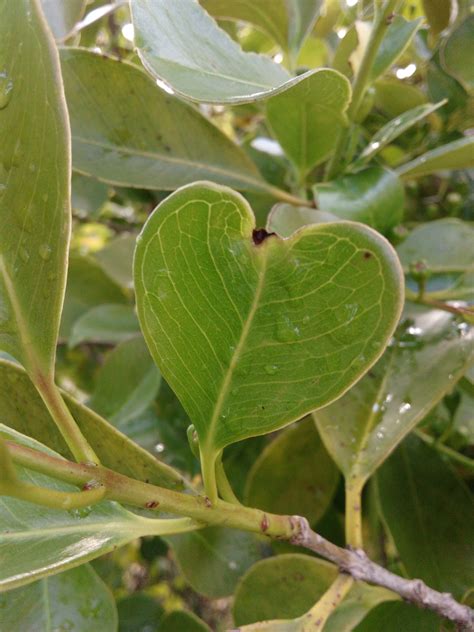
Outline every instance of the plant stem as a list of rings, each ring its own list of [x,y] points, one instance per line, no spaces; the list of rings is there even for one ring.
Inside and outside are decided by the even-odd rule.
[[[222,498],[226,501],[237,505],[241,505],[240,501],[236,496],[231,486],[226,474],[222,460],[222,457],[219,457],[216,464],[216,470],[217,486],[220,494]]]
[[[36,372],[31,375],[31,378],[62,435],[75,459],[79,462],[86,462],[99,463],[99,459],[79,428],[76,422],[64,401],[54,381],[53,377],[46,376],[40,372]]]
[[[351,103],[348,108],[347,113],[350,123],[354,124],[359,109],[366,91],[370,83],[370,76],[376,56],[386,32],[390,24],[390,18],[399,2],[399,0],[387,0],[382,8],[377,7],[378,2],[374,3],[376,12],[370,37],[359,68],[353,82]],[[338,174],[343,154],[346,148],[348,138],[351,132],[351,125],[340,131],[335,151],[331,159],[328,164],[326,174],[326,180],[331,180]]]
[[[473,471],[474,471],[474,460],[457,452],[457,451],[449,447],[438,441],[433,437],[419,429],[414,430],[414,432],[420,439],[442,454],[444,454],[452,460],[458,463],[464,467]]]
[[[323,630],[328,619],[347,594],[352,586],[354,582],[353,578],[349,575],[345,574],[339,574],[337,578],[319,600],[303,618],[303,623],[302,632],[317,632]]]
[[[474,323],[474,308],[471,306],[458,307],[442,301],[428,297],[424,294],[415,294],[409,290],[406,290],[406,299],[411,302],[448,312],[453,314],[461,318],[470,323]]]
[[[360,481],[355,481],[345,485],[345,523],[346,545],[350,546],[357,549],[362,548],[363,543],[362,538],[362,510],[361,506],[362,500],[361,496],[363,485]]]
[[[208,498],[176,492],[131,479],[101,466],[89,464],[76,463],[22,446],[10,441],[4,441],[14,462],[57,478],[80,486],[93,479],[106,487],[106,498],[122,503],[143,508],[153,503],[153,509],[191,518],[208,525],[223,526],[263,534],[276,539],[288,540],[295,545],[304,547],[335,563],[342,573],[350,574],[354,579],[385,587],[417,605],[430,609],[462,626],[467,630],[474,630],[474,610],[455,601],[451,595],[433,590],[419,580],[411,580],[400,577],[371,561],[361,549],[346,549],[339,547],[312,531],[306,519],[298,516],[286,516],[267,513],[260,510],[232,504],[219,500],[212,506]]]
[[[210,452],[208,453],[201,449],[200,457],[201,467],[201,471],[205,493],[209,503],[212,505],[216,504],[218,500],[218,495],[216,471],[216,463],[219,457],[217,459],[214,453]]]
[[[105,487],[101,486],[92,488],[90,490],[78,492],[65,492],[41,487],[21,481],[17,481],[15,485],[0,485],[0,491],[3,495],[16,498],[39,505],[55,509],[69,510],[83,508],[97,503],[103,499],[106,491]]]

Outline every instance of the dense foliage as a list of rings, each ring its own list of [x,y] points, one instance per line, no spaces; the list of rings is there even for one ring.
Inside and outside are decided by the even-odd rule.
[[[430,632],[474,628],[424,600],[420,587],[405,581],[409,595],[372,576],[369,583],[331,556],[304,543],[300,515],[330,543],[364,550],[373,561],[403,578],[418,578],[464,605],[474,604],[474,177],[474,12],[470,0],[136,0],[108,4],[103,0],[0,0],[0,590],[0,632],[186,632],[227,629],[344,632]]]

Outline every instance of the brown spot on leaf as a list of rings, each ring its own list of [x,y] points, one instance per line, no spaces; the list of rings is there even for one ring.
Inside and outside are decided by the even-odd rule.
[[[160,503],[157,501],[148,501],[145,505],[146,508],[149,509],[153,509],[159,506]]]
[[[269,526],[269,522],[267,517],[266,514],[264,514],[260,524],[261,531],[264,533],[268,530]]]
[[[372,254],[370,252],[366,251],[365,251],[363,255],[364,259],[368,259],[372,257]]]

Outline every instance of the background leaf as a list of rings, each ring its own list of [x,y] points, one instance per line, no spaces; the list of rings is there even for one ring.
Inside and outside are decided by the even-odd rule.
[[[369,613],[362,623],[355,628],[354,632],[392,632],[427,632],[440,632],[440,621],[438,616],[431,612],[421,610],[415,606],[405,603],[389,603],[382,604]]]
[[[48,632],[52,630],[63,630],[72,629],[76,632],[89,632],[100,629],[104,632],[115,632],[117,628],[117,614],[114,600],[110,591],[89,565],[84,565],[51,577],[47,577],[31,584],[0,595],[1,627],[9,632]]]
[[[82,18],[87,4],[86,0],[55,0],[41,0],[41,4],[45,15],[48,21],[50,27],[56,39],[60,40],[64,40],[71,32],[76,23]]]
[[[128,305],[101,305],[92,308],[83,314],[74,322],[69,340],[70,348],[84,342],[94,342],[104,344],[113,344],[123,342],[140,334],[140,330],[133,306]]]
[[[473,66],[469,61],[474,54],[474,15],[469,15],[461,23],[456,26],[442,46],[441,55],[441,61],[443,66],[448,73],[456,78],[467,90],[474,91],[474,75]]]
[[[397,174],[405,178],[408,177],[417,177],[439,171],[443,170],[466,169],[474,166],[474,137],[464,137],[431,150],[419,156],[410,162],[397,168]]]
[[[376,79],[392,66],[409,44],[414,35],[420,26],[422,21],[421,19],[410,21],[405,20],[402,16],[396,15],[393,19],[377,52],[371,72],[371,77],[372,81]]]
[[[194,613],[185,611],[175,611],[166,615],[160,623],[160,632],[176,632],[180,630],[184,632],[211,632],[209,626],[203,621],[197,617]]]

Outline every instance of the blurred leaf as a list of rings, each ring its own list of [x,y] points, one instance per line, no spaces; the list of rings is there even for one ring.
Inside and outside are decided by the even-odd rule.
[[[117,607],[119,619],[118,632],[162,632],[161,621],[164,615],[164,609],[158,601],[145,593],[139,592],[127,596],[117,601]]]
[[[435,613],[421,610],[415,606],[405,603],[388,603],[377,606],[352,632],[440,632],[440,619]]]
[[[474,91],[474,65],[471,60],[474,58],[474,16],[472,13],[463,21],[452,30],[449,36],[442,45],[440,56],[441,62],[444,68],[448,73],[456,78],[467,90]]]
[[[156,397],[160,383],[160,375],[149,353],[146,344],[141,336],[121,343],[107,354],[104,363],[97,373],[95,390],[89,402],[89,406],[101,415],[115,424],[124,424],[144,412]]]
[[[195,109],[161,90],[144,72],[134,65],[81,49],[66,48],[61,51],[62,70],[71,121],[73,148],[73,165],[75,170],[111,183],[142,188],[171,190],[198,179],[208,179],[244,189],[260,190],[265,188],[265,183],[255,166],[235,144]],[[119,103],[115,97],[120,94]]]
[[[372,81],[376,80],[380,76],[394,64],[408,46],[422,22],[421,18],[412,21],[408,21],[396,14],[383,39],[375,57],[370,76]]]
[[[352,478],[362,482],[366,481],[400,442],[446,393],[450,391],[474,358],[474,330],[466,331],[458,328],[458,321],[445,311],[427,311],[417,308],[410,311],[410,318],[400,325],[393,342],[379,361],[360,382],[337,401],[314,414],[315,421],[327,448],[348,481]]]
[[[461,435],[468,445],[474,445],[474,392],[469,392],[462,390],[460,402],[455,412],[453,428]]]
[[[297,207],[283,203],[279,203],[274,205],[268,217],[267,228],[268,232],[275,232],[282,237],[288,237],[304,226],[312,224],[327,223],[342,221],[337,215],[316,209],[304,207]]]
[[[405,440],[377,473],[377,480],[381,509],[388,529],[393,539],[403,565],[410,577],[423,579],[431,588],[452,593],[459,600],[466,591],[472,587],[474,558],[474,501],[467,487],[435,450],[412,436]]]
[[[182,479],[179,474],[130,441],[122,434],[95,413],[64,393],[63,397],[79,427],[105,467],[113,469],[125,475],[171,489],[182,488]],[[68,459],[72,458],[71,454],[45,406],[25,372],[19,367],[4,360],[0,360],[0,420],[6,420],[12,428],[45,444]]]
[[[0,148],[0,348],[16,358],[32,372],[50,378],[54,372],[55,351],[64,292],[70,226],[69,183],[70,172],[69,133],[56,49],[37,2],[30,0],[0,0],[0,135],[2,139]]]
[[[92,342],[102,344],[113,344],[125,341],[140,334],[140,329],[135,312],[133,307],[128,305],[118,305],[110,304],[108,305],[100,305],[92,308],[79,317],[74,323],[69,340],[69,346],[73,347],[84,342]]]
[[[0,569],[0,588],[4,590],[31,583],[36,579],[80,565],[141,536],[170,533],[174,521],[143,518],[124,509],[117,503],[103,501],[91,507],[68,511],[47,508],[10,497],[1,497],[0,502],[0,554],[2,561]],[[17,470],[20,478],[38,486],[65,491],[79,491],[76,487],[19,466]],[[0,437],[54,455],[56,454],[41,444],[0,424]]]
[[[347,123],[344,113],[349,103],[351,91],[349,82],[335,70],[323,69],[315,72],[284,92],[269,99],[266,105],[267,119],[277,139],[287,154],[303,173],[315,165],[325,160],[334,150],[340,131]]]
[[[82,565],[54,576],[45,578],[28,585],[0,595],[1,628],[9,632],[48,632],[52,630],[73,630],[77,632],[89,632],[99,629],[103,632],[115,632],[117,628],[117,614],[114,600],[110,591],[89,565]]]
[[[306,76],[292,78],[284,68],[267,57],[253,53],[245,53],[194,0],[175,0],[173,4],[173,16],[168,12],[166,0],[155,0],[152,4],[145,0],[131,0],[132,16],[135,29],[135,44],[144,66],[154,77],[168,83],[176,93],[190,100],[209,103],[248,103],[284,91]]]
[[[203,621],[197,617],[194,613],[186,611],[175,611],[166,615],[160,624],[159,632],[211,632],[210,627]]]
[[[113,281],[122,287],[129,288],[133,288],[133,255],[136,243],[136,235],[130,234],[125,234],[118,237],[106,244],[104,248],[95,253],[95,258],[99,263],[102,268]]]
[[[265,545],[255,534],[222,527],[209,527],[196,531],[164,538],[171,546],[181,569],[186,579],[195,591],[210,598],[214,598],[230,596],[234,591],[238,581],[245,571],[264,556],[264,549]]]
[[[431,32],[434,37],[446,28],[449,24],[452,8],[452,4],[451,0],[422,0],[423,9],[430,27]]]
[[[365,162],[370,160],[387,145],[391,143],[399,136],[418,122],[422,120],[438,109],[446,103],[446,101],[440,101],[439,103],[433,104],[423,104],[405,112],[390,121],[377,131],[359,157],[357,164]]]
[[[445,170],[466,169],[470,167],[474,167],[474,136],[462,138],[440,146],[425,153],[408,163],[397,168],[397,174],[404,178],[411,177],[417,177],[439,171]]]
[[[284,431],[273,441],[263,451],[249,473],[245,495],[245,504],[268,512],[289,515],[303,515],[314,525],[325,512],[333,497],[339,478],[337,469],[325,449],[311,419],[307,419],[299,424]]]
[[[375,106],[387,113],[390,118],[396,117],[406,111],[423,104],[427,103],[427,99],[421,89],[415,86],[402,82],[397,79],[384,79],[376,82],[375,87]]]
[[[410,274],[411,268],[421,261],[429,273],[425,287],[425,292],[429,293],[434,297],[445,300],[460,299],[469,300],[474,298],[474,228],[468,223],[456,219],[447,218],[419,225],[410,233],[405,241],[396,248],[406,275]],[[413,291],[417,291],[418,283],[408,276],[408,284]]]
[[[145,338],[156,363],[188,413],[199,435],[202,460],[212,473],[213,462],[221,449],[233,442],[280,428],[338,397],[376,361],[393,330],[399,314],[401,295],[399,264],[390,246],[378,234],[364,226],[344,223],[306,227],[287,240],[270,237],[257,246],[252,239],[255,222],[250,206],[236,193],[208,183],[198,183],[176,192],[159,205],[142,230],[135,257],[135,276],[138,310]],[[200,214],[205,218],[201,225],[195,222]]]
[[[324,0],[292,0],[291,2],[287,2],[287,6],[289,15],[289,46],[294,56],[298,53],[304,41],[313,28],[315,21],[322,12],[325,2]]]
[[[322,211],[334,214],[343,219],[363,222],[382,232],[386,232],[402,221],[404,206],[404,190],[401,182],[395,173],[382,167],[376,166],[366,168],[355,173],[342,176],[330,182],[314,185],[314,192],[317,205]]]
[[[333,613],[328,620],[323,632],[353,632],[356,626],[367,614],[371,610],[384,602],[396,600],[399,598],[395,593],[380,587],[367,584],[361,582],[354,585],[344,600]],[[381,629],[376,632],[382,632]]]
[[[87,0],[41,0],[43,11],[56,40],[62,40],[66,39],[73,29],[75,25],[83,16],[87,2]]]
[[[96,212],[108,198],[108,191],[109,187],[105,184],[93,178],[84,176],[78,173],[72,173],[72,208],[77,211],[84,213],[90,216]]]

